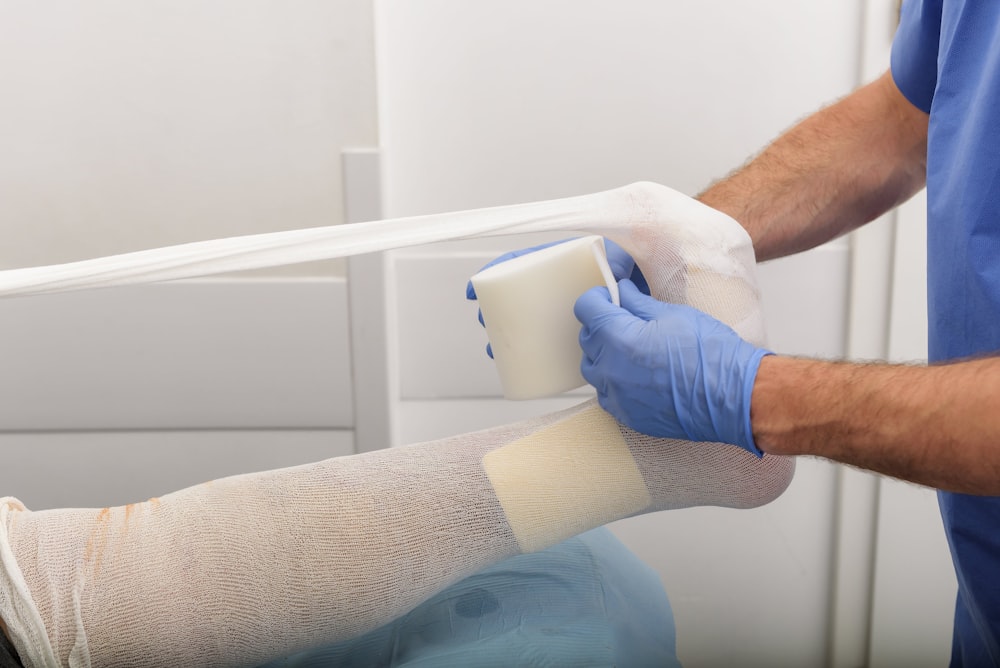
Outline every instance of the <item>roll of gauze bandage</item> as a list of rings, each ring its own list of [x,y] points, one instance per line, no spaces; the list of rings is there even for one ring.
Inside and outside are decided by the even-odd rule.
[[[617,283],[607,262],[603,238],[599,236],[587,236],[551,246],[484,269],[472,278],[505,397],[509,399],[520,400],[550,396],[579,387],[585,383],[580,371],[581,351],[578,341],[580,326],[573,313],[575,300],[591,287],[603,285],[610,290],[614,303],[618,303]]]

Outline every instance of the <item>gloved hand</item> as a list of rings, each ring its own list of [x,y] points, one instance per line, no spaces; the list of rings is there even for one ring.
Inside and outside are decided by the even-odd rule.
[[[756,347],[740,338],[733,330],[721,322],[689,306],[667,304],[641,293],[634,284],[627,280],[619,282],[621,307],[613,305],[607,288],[593,288],[579,298],[573,311],[582,325],[580,343],[584,353],[581,368],[583,377],[596,388],[600,405],[622,423],[635,430],[652,436],[735,444],[760,457],[763,453],[755,446],[750,423],[750,399],[760,360],[771,352]]]
[[[631,256],[620,246],[606,237],[604,241],[608,263],[617,282],[628,277],[647,295],[650,291],[643,275]],[[499,263],[558,244],[563,243],[570,239],[564,239],[506,253],[499,256],[482,267],[480,271],[484,270]],[[466,295],[467,299],[472,300],[477,299],[471,279],[467,284]],[[487,354],[492,360],[493,356],[491,346],[487,344],[486,349]],[[484,324],[482,312],[478,311],[478,317],[480,324]]]

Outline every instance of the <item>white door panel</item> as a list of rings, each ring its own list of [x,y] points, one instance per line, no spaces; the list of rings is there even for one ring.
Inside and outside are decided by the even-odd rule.
[[[201,280],[0,301],[0,431],[49,430],[257,428],[346,428],[353,424],[346,289],[344,279]]]
[[[33,432],[0,434],[0,494],[17,497],[31,510],[64,507],[103,507],[137,502],[224,476],[296,465],[351,453],[353,448],[352,432],[347,430],[286,430],[282,431],[248,430],[244,431]]]

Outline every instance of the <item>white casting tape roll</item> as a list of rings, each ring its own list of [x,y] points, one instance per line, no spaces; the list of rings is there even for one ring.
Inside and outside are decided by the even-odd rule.
[[[580,326],[573,313],[574,303],[579,296],[592,287],[603,285],[608,287],[614,302],[618,303],[617,285],[607,261],[603,238],[599,236],[588,236],[551,246],[492,266],[475,275],[472,279],[506,399],[521,400],[552,396],[586,384],[580,372],[581,352],[578,341]]]

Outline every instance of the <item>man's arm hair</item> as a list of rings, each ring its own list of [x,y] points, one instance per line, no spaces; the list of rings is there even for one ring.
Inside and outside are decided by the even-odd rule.
[[[876,80],[798,123],[737,171],[708,188],[698,199],[738,220],[750,233],[758,260],[767,260],[805,250],[855,229],[908,199],[924,186],[926,175],[927,114],[911,104],[898,89],[888,72]]]
[[[751,415],[755,442],[763,451],[776,454],[819,456],[936,488],[971,494],[1000,495],[1000,358],[986,358],[932,366],[840,363],[772,356],[762,360],[752,394]]]
[[[941,489],[974,494],[1000,495],[1000,358],[987,358],[933,366],[841,363],[773,356],[762,360],[753,390],[750,414],[755,441],[764,452],[791,455],[815,455]],[[765,260],[805,250],[861,226],[914,195],[925,184],[928,116],[905,99],[889,73],[797,124],[734,174],[708,188],[699,199],[737,219],[750,232],[758,259]]]

